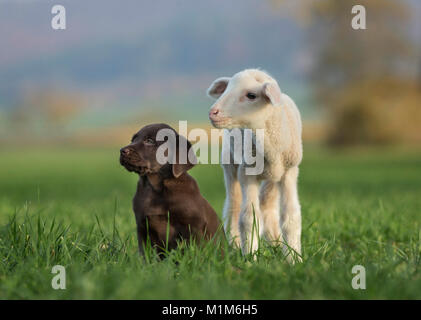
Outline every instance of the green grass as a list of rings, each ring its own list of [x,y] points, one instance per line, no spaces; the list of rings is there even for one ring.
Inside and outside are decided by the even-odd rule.
[[[118,165],[118,150],[67,149],[11,150],[0,151],[0,299],[103,299],[325,299],[365,299],[400,298],[421,299],[421,276],[420,272],[421,244],[421,154],[383,150],[333,153],[317,149],[307,150],[301,169],[299,189],[303,216],[303,263],[292,266],[285,261],[278,247],[263,247],[255,262],[251,257],[242,257],[238,250],[229,249],[223,259],[219,259],[212,247],[186,249],[182,255],[180,251],[173,251],[166,260],[159,262],[154,259],[144,262],[138,257],[134,218],[131,208],[131,200],[135,190],[136,178]],[[199,165],[191,171],[198,181],[203,194],[220,215],[224,198],[223,175],[218,165]],[[367,290],[354,290],[351,286],[352,275],[351,270],[354,265],[362,265],[366,267]],[[67,290],[53,290],[51,268],[58,264],[66,267]]]

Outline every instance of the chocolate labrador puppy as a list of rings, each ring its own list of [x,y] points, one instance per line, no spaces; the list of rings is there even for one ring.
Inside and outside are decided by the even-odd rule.
[[[148,236],[151,243],[160,253],[164,252],[164,248],[170,249],[177,248],[177,240],[190,239],[198,241],[211,239],[218,232],[223,232],[217,215],[210,205],[202,196],[195,180],[186,172],[196,164],[196,158],[192,152],[191,145],[184,137],[179,135],[174,129],[165,124],[152,124],[144,127],[134,135],[130,144],[120,150],[120,163],[129,171],[139,174],[139,179],[135,196],[133,200],[133,209],[136,217],[139,250],[142,254]],[[165,143],[170,143],[169,139],[162,141],[157,141],[157,133],[164,128],[171,131],[174,135],[176,145],[168,148],[164,154],[169,157],[166,163],[157,160],[157,153],[160,146]],[[184,164],[179,161],[179,151],[182,144],[192,153]]]

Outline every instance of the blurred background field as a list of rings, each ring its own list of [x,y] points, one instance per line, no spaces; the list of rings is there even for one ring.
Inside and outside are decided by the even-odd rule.
[[[421,219],[421,4],[417,1],[372,0],[364,3],[367,11],[367,31],[351,29],[351,7],[359,1],[310,0],[280,1],[136,1],[60,1],[67,11],[67,29],[59,32],[50,28],[52,1],[0,1],[0,298],[368,298],[420,298]],[[277,79],[282,90],[295,100],[303,116],[304,160],[301,169],[299,190],[303,211],[304,264],[292,268],[284,263],[281,253],[273,249],[263,252],[256,264],[241,258],[235,250],[224,263],[189,253],[177,266],[171,258],[163,263],[142,264],[136,255],[135,224],[130,207],[137,177],[122,169],[118,162],[118,151],[142,125],[153,122],[168,122],[178,129],[178,120],[187,120],[189,128],[211,129],[206,116],[212,101],[205,96],[206,89],[217,76],[228,76],[247,67],[259,67],[268,71]],[[220,215],[224,198],[222,171],[218,165],[200,165],[191,170],[205,196]],[[59,292],[51,289],[51,267],[54,263],[68,266],[70,289]],[[356,264],[367,266],[367,291],[356,291],[351,288],[351,267]]]
[[[367,30],[351,29],[351,7],[359,1],[308,0],[292,1],[275,0],[259,1],[173,1],[169,3],[128,0],[122,4],[117,1],[62,1],[67,13],[67,29],[58,31],[51,28],[51,1],[6,1],[2,0],[0,6],[0,144],[22,143],[111,144],[120,144],[127,135],[145,123],[188,120],[191,125],[208,127],[207,112],[212,102],[204,93],[215,77],[229,76],[245,68],[258,67],[269,71],[279,82],[280,88],[295,100],[303,115],[305,140],[334,145],[421,144],[421,108],[420,104],[421,76],[421,4],[415,0],[396,1],[388,0],[373,0],[366,3]]]

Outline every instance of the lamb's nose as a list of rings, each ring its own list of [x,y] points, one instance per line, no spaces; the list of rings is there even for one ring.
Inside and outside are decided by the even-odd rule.
[[[122,148],[121,150],[120,148],[120,154],[124,156],[126,156],[130,153],[130,149],[126,148]]]
[[[210,112],[210,116],[215,116],[219,114],[219,109],[211,109]]]

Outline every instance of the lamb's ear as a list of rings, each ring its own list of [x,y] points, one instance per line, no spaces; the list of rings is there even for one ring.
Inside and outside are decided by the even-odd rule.
[[[185,172],[186,172],[197,164],[197,159],[191,144],[184,136],[177,135],[176,159],[176,162],[172,164],[172,173],[175,178],[179,177]],[[180,153],[181,150],[181,155]]]
[[[273,106],[279,106],[283,103],[282,98],[282,94],[280,89],[277,83],[275,82],[268,82],[263,85],[263,89],[262,91],[264,96],[271,102]]]
[[[207,95],[212,98],[218,99],[223,93],[227,87],[230,80],[230,78],[228,77],[222,77],[213,81],[213,82],[207,91]]]

